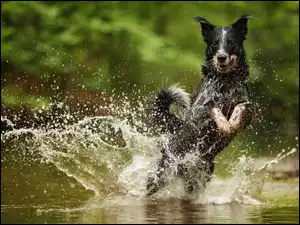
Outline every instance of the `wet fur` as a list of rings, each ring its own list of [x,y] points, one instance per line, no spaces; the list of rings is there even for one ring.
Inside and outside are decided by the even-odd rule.
[[[242,16],[237,22],[230,26],[222,27],[216,27],[201,17],[196,17],[195,20],[201,24],[202,36],[207,44],[207,48],[205,54],[205,62],[201,69],[204,76],[198,88],[192,98],[190,107],[187,108],[184,120],[170,113],[170,106],[174,101],[171,95],[166,94],[166,90],[162,90],[157,96],[154,117],[156,122],[173,134],[170,138],[168,145],[162,151],[162,156],[158,163],[158,168],[155,173],[150,176],[147,183],[148,197],[156,192],[167,183],[168,176],[171,171],[170,167],[175,160],[183,159],[187,153],[193,153],[197,154],[198,159],[195,166],[189,167],[183,163],[177,166],[177,176],[181,177],[185,182],[185,190],[189,193],[194,193],[201,185],[205,186],[206,182],[210,180],[214,170],[214,161],[216,156],[228,146],[236,134],[244,130],[251,123],[251,105],[249,101],[249,96],[247,82],[249,71],[246,61],[245,52],[242,42],[246,39],[247,29],[247,20],[251,16]],[[215,57],[220,46],[220,31],[225,29],[229,32],[226,37],[222,37],[222,45],[223,51],[229,55],[228,62],[229,60],[228,69],[224,72],[218,70]],[[229,41],[225,38],[235,39]],[[228,41],[224,44],[224,40]]]

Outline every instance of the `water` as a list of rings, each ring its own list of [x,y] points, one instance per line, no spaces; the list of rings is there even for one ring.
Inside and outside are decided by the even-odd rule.
[[[241,155],[231,163],[230,172],[230,177],[226,178],[215,176],[206,189],[198,196],[189,196],[184,193],[182,181],[171,175],[169,184],[151,198],[145,198],[147,176],[155,170],[157,160],[159,159],[161,146],[167,141],[168,137],[164,135],[158,137],[149,135],[146,128],[143,133],[134,126],[129,124],[127,119],[110,116],[86,118],[72,125],[56,126],[50,126],[42,128],[13,129],[2,134],[1,175],[1,223],[8,223],[299,223],[298,204],[299,185],[298,180],[290,183],[268,181],[265,172],[266,168],[295,152],[295,148],[286,153],[280,153],[277,157],[260,168],[254,168],[254,160],[246,155]],[[189,155],[185,160],[190,162],[194,160],[193,155]],[[6,121],[13,128],[13,123],[2,117],[0,121]],[[143,128],[143,123],[136,119],[138,125]],[[124,111],[131,113],[123,106]],[[117,135],[121,129],[122,135]]]

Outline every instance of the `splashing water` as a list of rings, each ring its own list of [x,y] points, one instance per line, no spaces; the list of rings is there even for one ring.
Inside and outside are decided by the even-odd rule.
[[[88,117],[72,125],[67,125],[63,128],[29,128],[15,129],[13,123],[7,119],[1,117],[1,121],[9,125],[12,129],[0,135],[3,144],[9,143],[14,145],[14,151],[21,151],[24,155],[23,162],[33,161],[40,163],[50,163],[55,165],[57,169],[74,178],[87,189],[92,190],[96,196],[108,196],[128,195],[142,198],[146,193],[146,181],[149,174],[155,171],[157,162],[160,156],[160,150],[162,146],[169,138],[165,135],[155,137],[146,132],[139,132],[135,126],[129,124],[127,119],[121,119],[111,116]],[[244,156],[239,157],[230,169],[232,174],[231,178],[226,180],[213,179],[208,186],[198,197],[194,199],[195,203],[208,204],[206,203],[223,204],[234,202],[249,204],[260,204],[259,198],[266,176],[265,170],[273,164],[294,153],[297,149],[293,149],[285,154],[280,154],[273,160],[264,164],[261,168],[257,169],[253,167],[254,162],[252,158]],[[171,176],[169,185],[156,194],[156,198],[186,198],[182,181]],[[136,116],[138,113],[134,114],[128,108],[131,104],[126,104],[123,109],[128,113]],[[189,154],[184,160],[191,162],[197,158]],[[111,135],[120,131],[122,135],[119,138]],[[134,124],[144,125],[137,118]],[[143,112],[141,104],[139,113]]]

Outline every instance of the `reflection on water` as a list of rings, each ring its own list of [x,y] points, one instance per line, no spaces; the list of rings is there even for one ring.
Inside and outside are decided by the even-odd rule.
[[[166,201],[140,200],[126,197],[114,201],[114,203],[101,203],[101,200],[93,199],[84,204],[79,207],[69,208],[61,208],[54,206],[38,206],[34,207],[24,206],[8,206],[2,205],[1,213],[2,215],[1,223],[82,223],[93,224],[100,223],[121,224],[132,223],[136,224],[151,223],[182,223],[186,224],[213,223],[299,223],[298,207],[278,207],[258,206],[246,205],[234,203],[223,205],[196,205],[187,200],[173,199]]]

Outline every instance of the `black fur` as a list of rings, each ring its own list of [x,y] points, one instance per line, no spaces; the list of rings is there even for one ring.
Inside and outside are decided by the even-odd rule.
[[[202,36],[207,44],[207,48],[205,52],[205,62],[201,69],[204,76],[192,99],[191,106],[187,111],[183,120],[170,113],[170,106],[173,101],[172,96],[167,94],[166,90],[162,90],[158,95],[155,107],[154,119],[172,133],[173,133],[167,146],[162,151],[162,157],[158,163],[158,168],[156,172],[148,178],[147,188],[149,196],[153,194],[166,184],[172,162],[185,157],[187,153],[197,153],[199,161],[192,168],[182,164],[178,165],[177,171],[177,175],[185,180],[185,192],[192,193],[199,188],[199,184],[204,184],[210,180],[214,170],[214,160],[217,155],[228,146],[235,135],[245,129],[251,121],[251,110],[247,82],[249,74],[249,69],[247,64],[243,42],[246,38],[247,32],[247,21],[251,16],[243,15],[235,23],[230,26],[216,27],[202,17],[196,17],[195,20],[201,24]],[[226,118],[225,125],[230,124],[228,127],[229,132],[223,132],[220,125],[223,117]],[[219,109],[221,113],[216,116],[212,113],[214,109]],[[241,110],[234,110],[242,105],[246,106]],[[243,118],[235,124],[236,118]],[[232,116],[233,111],[237,112],[237,116]],[[203,171],[205,174],[203,178]]]

